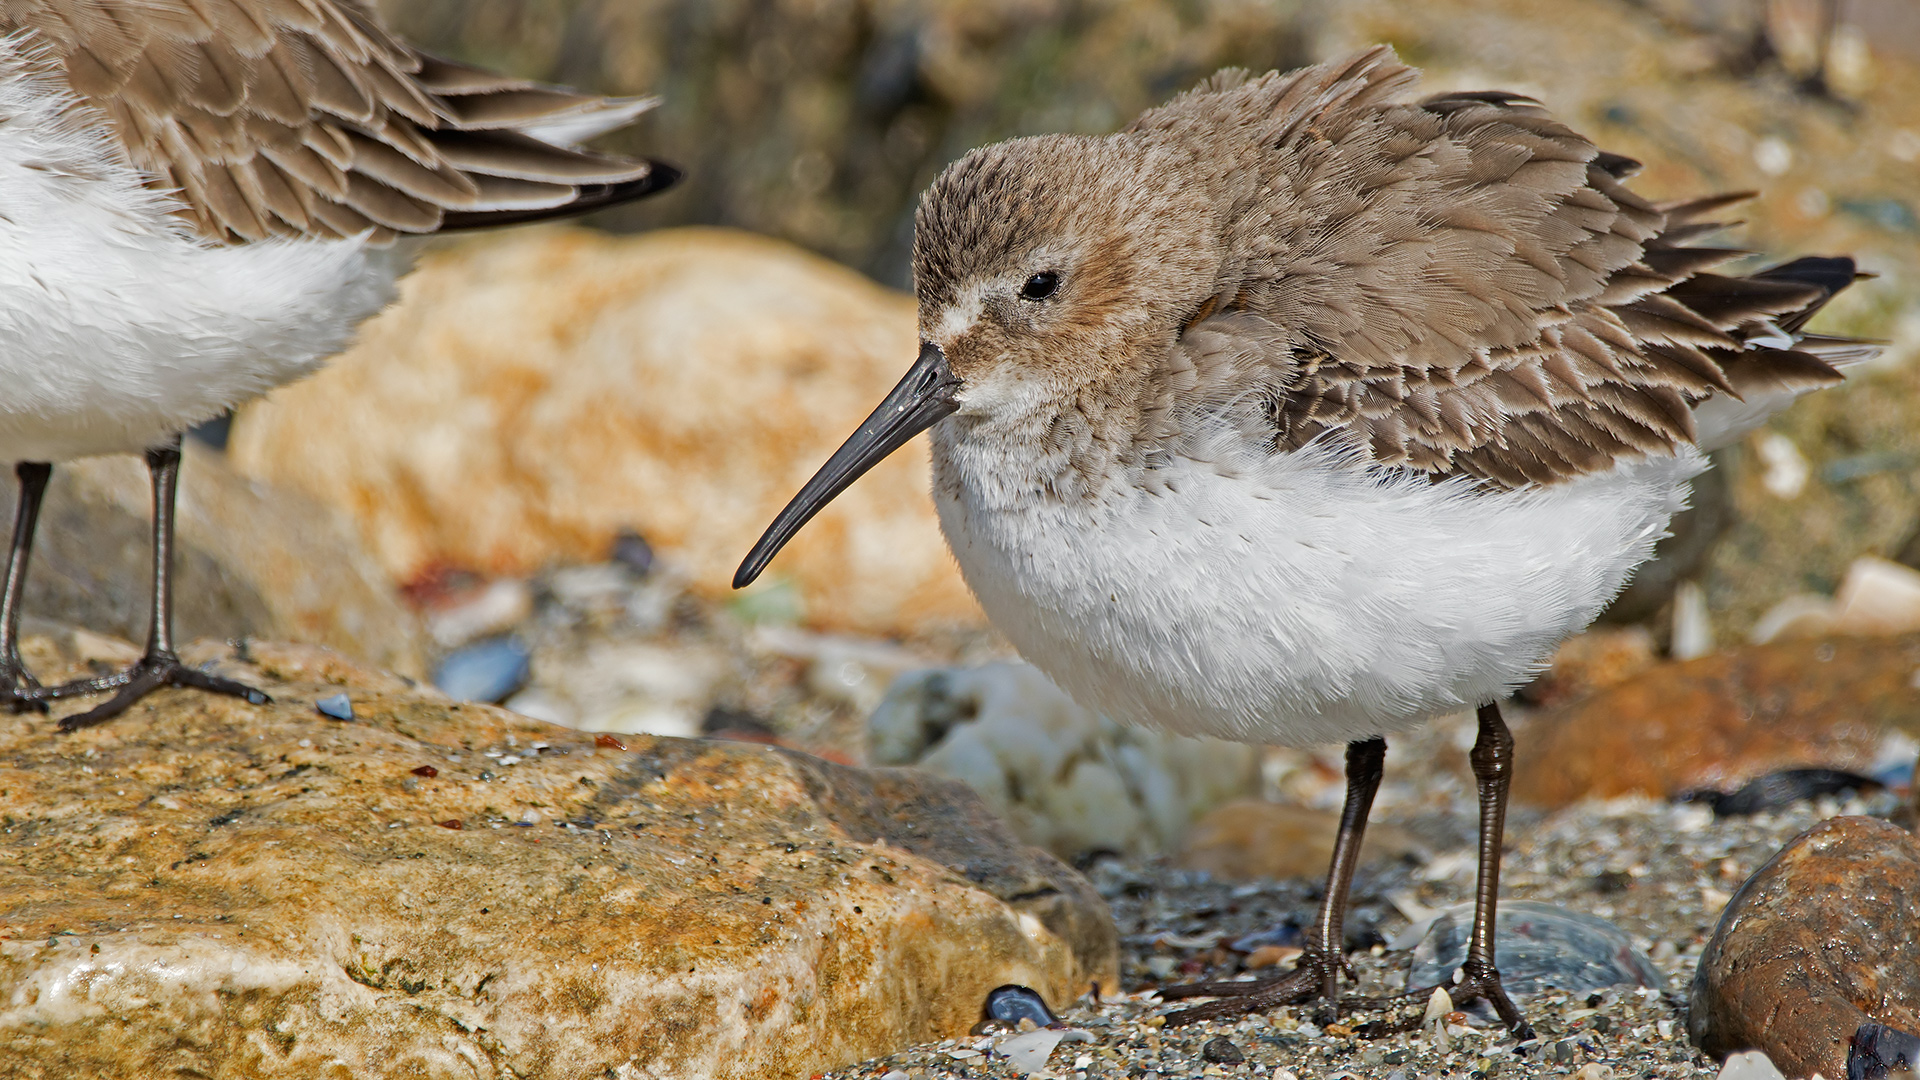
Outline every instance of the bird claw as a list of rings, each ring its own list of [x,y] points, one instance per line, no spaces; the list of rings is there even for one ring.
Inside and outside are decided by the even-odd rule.
[[[148,655],[126,671],[114,675],[73,682],[44,692],[45,697],[61,697],[117,689],[117,693],[107,701],[85,712],[62,718],[57,725],[60,732],[68,733],[104,723],[118,716],[148,694],[163,686],[190,688],[237,697],[256,705],[268,704],[272,699],[262,691],[242,683],[186,666],[173,654]]]

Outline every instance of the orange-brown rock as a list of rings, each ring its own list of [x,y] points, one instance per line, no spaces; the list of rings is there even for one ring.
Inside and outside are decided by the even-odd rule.
[[[1731,789],[1758,775],[1795,766],[1820,766],[1861,771],[1870,765],[1890,725],[1920,731],[1920,689],[1914,682],[1920,667],[1920,636],[1799,640],[1739,648],[1684,662],[1658,665],[1627,682],[1531,718],[1520,734],[1513,796],[1525,802],[1554,808],[1581,798],[1640,794],[1663,798],[1698,788]]]
[[[1114,979],[1117,939],[1104,905],[1083,879],[1046,854],[1015,844],[962,786],[904,770],[854,770],[769,746],[628,736],[623,745],[484,706],[464,705],[311,647],[253,645],[250,662],[205,644],[190,654],[275,695],[271,707],[165,690],[109,726],[61,737],[47,717],[8,718],[0,727],[0,1073],[48,1077],[795,1077],[968,1030],[992,987],[1023,982],[1057,1003]],[[352,700],[353,722],[320,716],[313,701],[344,691]],[[47,671],[74,657],[40,637],[28,652]]]
[[[906,370],[917,350],[913,300],[786,244],[737,232],[689,229],[619,239],[578,229],[548,229],[477,241],[428,256],[402,285],[402,301],[364,327],[358,344],[315,378],[278,391],[237,418],[230,450],[240,471],[304,491],[354,518],[376,558],[400,581],[446,565],[518,577],[556,561],[598,561],[622,528],[636,528],[689,574],[695,591],[724,598],[734,567],[775,514]],[[981,619],[940,537],[929,493],[924,439],[887,459],[812,522],[772,566],[773,588],[786,578],[816,626],[884,634]]]
[[[1223,880],[1242,881],[1304,877],[1318,879],[1327,875],[1340,817],[1333,812],[1245,798],[1214,809],[1193,826],[1175,860],[1184,868],[1207,871]],[[1369,823],[1361,856],[1368,863],[1422,854],[1424,848],[1406,831],[1387,824]]]
[[[1864,817],[1841,817],[1823,822],[1794,839],[1744,884],[1726,908],[1700,962],[1692,988],[1689,1027],[1694,1042],[1717,1057],[1748,1048],[1762,1049],[1787,1077],[1848,1076],[1848,1042],[1863,1023],[1878,1022],[1907,1031],[1920,1031],[1920,839],[1886,822]]]

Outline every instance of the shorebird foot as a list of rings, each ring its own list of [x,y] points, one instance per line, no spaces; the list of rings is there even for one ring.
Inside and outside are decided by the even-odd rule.
[[[1523,1042],[1535,1038],[1535,1033],[1503,987],[1498,971],[1492,967],[1469,960],[1462,965],[1460,981],[1436,987],[1445,990],[1457,1008],[1478,1000],[1486,1000],[1516,1040]],[[1411,1003],[1423,1003],[1432,997],[1435,986],[1409,992],[1398,999]]]
[[[1164,1000],[1178,1000],[1196,997],[1212,997],[1218,1000],[1167,1014],[1165,1020],[1168,1027],[1259,1013],[1282,1005],[1299,1005],[1322,997],[1324,1006],[1337,1008],[1336,1003],[1325,999],[1326,987],[1330,982],[1329,973],[1344,971],[1351,977],[1352,973],[1343,958],[1333,959],[1313,953],[1303,953],[1293,971],[1274,977],[1252,981],[1225,981],[1192,983],[1163,988],[1158,995]]]
[[[62,734],[102,724],[118,716],[148,694],[164,686],[190,688],[242,698],[255,705],[267,704],[272,700],[262,691],[231,679],[213,675],[185,665],[171,652],[148,655],[126,671],[112,675],[70,683],[39,692],[42,699],[118,690],[109,700],[85,712],[62,718],[56,726]]]
[[[46,712],[48,708],[42,686],[16,657],[10,660],[0,660],[0,706],[14,714],[30,711]]]

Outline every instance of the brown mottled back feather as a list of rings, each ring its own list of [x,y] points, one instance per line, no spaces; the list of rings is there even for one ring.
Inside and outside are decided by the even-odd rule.
[[[1284,75],[1226,71],[1133,123],[1130,136],[1187,145],[1219,184],[1227,252],[1217,293],[1188,328],[1232,333],[1241,315],[1278,328],[1281,389],[1272,411],[1280,449],[1343,433],[1381,462],[1443,475],[1464,474],[1504,486],[1551,482],[1607,468],[1619,457],[1671,451],[1694,438],[1691,405],[1711,395],[1806,389],[1841,380],[1815,347],[1755,348],[1752,339],[1798,328],[1852,273],[1851,261],[1821,260],[1827,271],[1730,277],[1709,269],[1743,252],[1689,245],[1715,227],[1702,218],[1743,195],[1659,207],[1622,185],[1637,163],[1600,150],[1526,98],[1495,91],[1404,100],[1415,74],[1378,47],[1348,59]]]
[[[520,130],[600,113],[632,115],[641,106],[545,87],[424,55],[389,33],[368,8],[352,0],[0,0],[0,32],[23,32],[79,97],[105,113],[135,164],[181,195],[201,233],[234,242],[278,235],[332,238],[370,231],[378,238],[575,212],[657,190],[678,177],[670,167],[558,146]]]

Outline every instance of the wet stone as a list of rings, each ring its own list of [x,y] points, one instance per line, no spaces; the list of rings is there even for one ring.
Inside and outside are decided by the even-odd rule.
[[[1496,960],[1505,987],[1515,995],[1535,995],[1550,986],[1574,995],[1584,995],[1618,986],[1660,986],[1663,982],[1652,962],[1637,950],[1627,932],[1602,918],[1534,901],[1508,899],[1499,904],[1496,928]],[[1462,903],[1439,914],[1415,948],[1408,989],[1446,983],[1465,959],[1474,906]]]
[[[1794,839],[1744,883],[1728,904],[1700,961],[1691,991],[1690,1035],[1709,1054],[1758,1047],[1788,1076],[1846,1076],[1851,1042],[1864,1025],[1878,1022],[1906,1032],[1920,1030],[1920,840],[1885,821],[1862,817],[1841,817],[1820,823]]]
[[[1847,1080],[1908,1080],[1920,1071],[1920,1036],[1878,1024],[1865,1024],[1855,1033],[1850,1042],[1847,1070]]]
[[[987,995],[984,1011],[986,1018],[1011,1025],[1017,1025],[1024,1019],[1037,1026],[1043,1027],[1058,1023],[1057,1018],[1040,995],[1029,987],[1017,985],[1007,985],[996,988]]]

